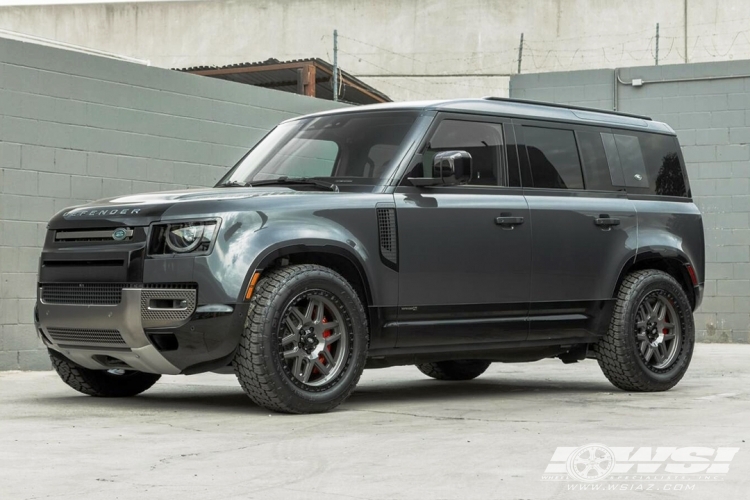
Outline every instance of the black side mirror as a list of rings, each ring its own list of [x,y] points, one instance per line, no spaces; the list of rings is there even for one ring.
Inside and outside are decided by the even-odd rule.
[[[470,154],[465,151],[446,151],[437,153],[433,159],[433,176],[436,178],[442,178],[444,184],[448,185],[465,184],[470,181],[472,174],[472,159]]]
[[[456,185],[465,184],[470,181],[472,174],[472,159],[470,154],[465,151],[444,151],[436,154],[433,160],[432,171],[433,169],[433,176],[428,178],[409,178],[412,184],[416,186],[447,185]]]

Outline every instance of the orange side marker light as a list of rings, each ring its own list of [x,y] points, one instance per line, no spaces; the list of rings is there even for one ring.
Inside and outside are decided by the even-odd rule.
[[[254,290],[255,287],[260,277],[261,272],[255,272],[251,279],[246,292],[245,296],[245,300],[250,300],[253,294]]]

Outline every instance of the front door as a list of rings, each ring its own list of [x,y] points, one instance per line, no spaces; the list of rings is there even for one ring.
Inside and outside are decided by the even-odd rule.
[[[413,162],[407,177],[430,175],[433,156],[439,151],[456,150],[467,151],[472,157],[472,178],[466,186],[412,187],[406,179],[395,192],[399,245],[399,329],[397,347],[420,347],[525,340],[528,329],[526,319],[530,292],[531,228],[527,203],[521,191],[513,130],[500,120],[446,114],[438,116],[418,156]],[[508,168],[508,148],[511,152],[511,169]]]

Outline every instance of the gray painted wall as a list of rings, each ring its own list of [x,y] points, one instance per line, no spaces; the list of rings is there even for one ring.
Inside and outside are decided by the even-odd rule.
[[[57,211],[69,206],[100,198],[133,193],[211,185],[277,122],[297,115],[332,108],[334,103],[295,95],[15,41],[0,39],[0,369],[48,369],[46,350],[41,350],[32,322],[38,260],[48,219]]]
[[[678,133],[688,168],[693,195],[703,214],[706,233],[706,288],[704,302],[695,317],[699,340],[750,343],[750,76],[750,61],[727,62],[627,68],[619,71],[620,80],[628,83],[618,85],[618,107],[620,111],[649,115],[672,126]],[[613,109],[613,70],[586,71],[522,75],[511,77],[510,94],[513,98],[541,100]],[[643,79],[644,85],[635,88],[631,83],[635,79]],[[688,80],[706,77],[718,77],[711,80]],[[670,83],[655,83],[661,80],[680,80]],[[725,78],[732,74],[741,78]]]

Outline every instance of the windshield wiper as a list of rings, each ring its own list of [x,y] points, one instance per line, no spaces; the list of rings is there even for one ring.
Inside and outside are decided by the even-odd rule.
[[[249,187],[250,185],[246,182],[234,180],[232,181],[228,181],[223,183],[216,187]]]
[[[334,183],[312,178],[300,177],[292,177],[283,176],[273,179],[267,179],[244,184],[253,187],[259,186],[283,184],[306,184],[321,187],[335,192],[339,192],[338,186]]]

